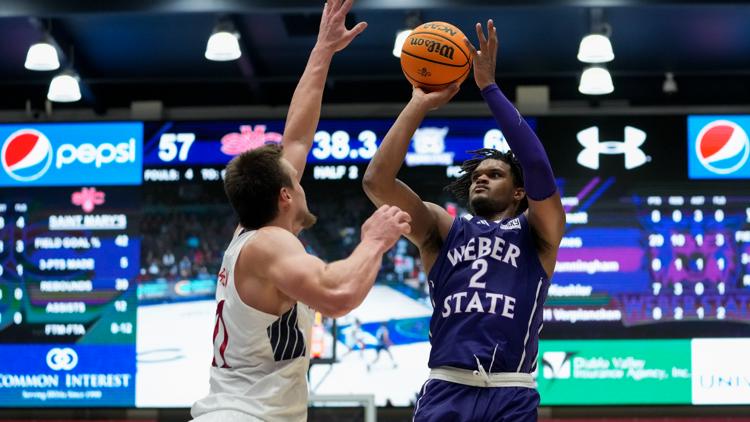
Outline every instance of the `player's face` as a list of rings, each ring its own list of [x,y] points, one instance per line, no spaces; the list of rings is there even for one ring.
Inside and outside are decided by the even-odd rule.
[[[317,221],[317,217],[310,212],[307,204],[305,192],[298,180],[297,171],[287,160],[282,158],[282,164],[289,175],[292,182],[292,188],[290,192],[292,196],[292,211],[296,216],[295,220],[299,222],[302,228],[305,229],[312,227]]]
[[[480,163],[471,175],[471,184],[469,190],[469,201],[472,208],[477,216],[488,217],[503,211],[510,206],[514,206],[520,199],[519,188],[514,187],[512,174],[510,166],[502,160],[486,159]]]

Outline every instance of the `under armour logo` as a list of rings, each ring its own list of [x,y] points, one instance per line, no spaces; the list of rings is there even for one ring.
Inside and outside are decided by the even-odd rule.
[[[645,141],[647,136],[645,132],[634,127],[626,126],[624,130],[624,141],[606,141],[600,142],[599,137],[599,128],[595,126],[578,132],[577,137],[578,141],[584,148],[579,154],[576,161],[582,166],[593,169],[598,169],[600,165],[599,154],[615,155],[616,154],[624,154],[625,168],[629,170],[640,166],[648,162],[650,158],[639,148]]]

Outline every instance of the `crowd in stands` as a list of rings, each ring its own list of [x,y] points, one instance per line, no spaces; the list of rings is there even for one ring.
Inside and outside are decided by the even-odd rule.
[[[141,279],[156,279],[163,278],[169,280],[199,278],[213,278],[218,273],[224,250],[236,226],[231,210],[222,210],[216,209],[212,211],[173,211],[165,213],[146,213],[141,220],[142,245]]]
[[[145,207],[140,222],[140,232],[142,236],[140,281],[156,280],[207,279],[214,278],[219,271],[224,251],[237,225],[237,219],[223,196],[212,193],[185,191],[179,190],[169,196],[149,199],[170,203]],[[309,253],[313,254],[328,262],[344,258],[350,254],[359,242],[361,225],[374,210],[373,205],[362,196],[345,196],[340,201],[323,200],[323,195],[331,195],[327,192],[313,191],[308,197],[310,210],[319,217],[317,224],[301,233],[300,238]],[[379,278],[380,282],[402,284],[411,288],[420,296],[427,296],[426,276],[423,272],[417,248],[405,239],[401,239],[385,256]]]

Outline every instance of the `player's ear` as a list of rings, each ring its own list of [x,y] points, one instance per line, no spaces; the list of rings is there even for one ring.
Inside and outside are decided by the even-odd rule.
[[[292,196],[289,188],[287,187],[283,187],[280,189],[279,196],[279,209],[285,208],[289,206],[291,204],[292,200]]]
[[[526,196],[525,189],[522,187],[516,187],[513,194],[514,200],[520,202]]]

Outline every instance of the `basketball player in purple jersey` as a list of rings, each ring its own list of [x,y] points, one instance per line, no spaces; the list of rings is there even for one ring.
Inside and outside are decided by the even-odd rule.
[[[474,151],[476,157],[463,163],[464,174],[447,188],[461,199],[467,199],[472,215],[453,218],[441,206],[426,202],[396,177],[413,135],[428,111],[447,103],[459,89],[456,85],[429,94],[415,87],[412,97],[384,139],[365,173],[363,185],[368,196],[377,206],[385,203],[397,205],[411,215],[411,231],[406,237],[419,248],[426,272],[434,311],[430,325],[431,354],[429,358],[430,376],[421,389],[414,413],[414,421],[536,421],[539,398],[531,373],[536,369],[539,333],[542,327],[542,310],[564,228],[565,216],[550,164],[541,143],[514,107],[503,95],[494,81],[497,46],[496,29],[490,19],[486,38],[480,23],[476,26],[480,51],[465,41],[473,59],[475,81],[513,152],[503,153],[490,149]]]
[[[328,264],[307,253],[297,235],[316,221],[309,211],[300,181],[318,122],[326,77],[333,55],[347,46],[367,26],[362,22],[349,31],[345,26],[345,18],[353,0],[333,0],[326,4],[321,21],[319,35],[291,101],[283,137],[283,149],[276,146],[265,146],[237,156],[227,166],[225,190],[240,222],[224,256],[216,290],[217,307],[213,335],[214,354],[210,375],[210,393],[193,405],[191,414],[199,422],[268,421],[306,421],[308,390],[306,376],[309,364],[313,308],[331,316],[341,316],[361,303],[372,286],[380,268],[383,254],[409,229],[407,214],[392,206],[381,206],[362,226],[361,242],[348,258]]]

